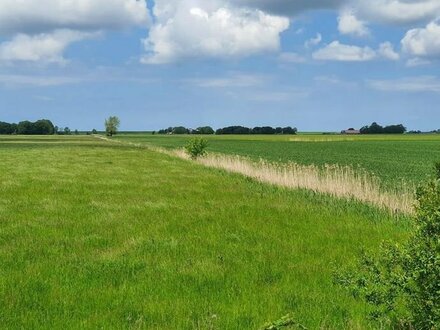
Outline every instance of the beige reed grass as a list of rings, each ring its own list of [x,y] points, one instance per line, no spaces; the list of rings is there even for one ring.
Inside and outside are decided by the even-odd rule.
[[[262,160],[256,162],[240,156],[232,156],[212,153],[196,161],[202,165],[241,174],[261,182],[294,189],[306,189],[319,193],[323,193],[340,198],[353,199],[376,206],[380,208],[389,210],[394,213],[401,213],[412,214],[414,204],[414,193],[410,188],[402,186],[392,191],[381,189],[380,180],[366,171],[347,166],[331,165],[320,167],[313,165],[301,165],[293,162],[285,164],[273,163]],[[170,153],[186,160],[188,157],[183,150],[176,150]]]

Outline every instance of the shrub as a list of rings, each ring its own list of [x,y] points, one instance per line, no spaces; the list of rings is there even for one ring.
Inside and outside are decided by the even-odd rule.
[[[206,149],[208,145],[208,141],[202,138],[194,138],[189,141],[189,142],[185,147],[185,149],[188,155],[194,160],[206,154]]]
[[[409,240],[403,245],[388,243],[382,245],[378,256],[373,256],[365,252],[359,264],[355,269],[336,273],[335,279],[337,283],[349,289],[353,296],[363,299],[373,307],[371,315],[375,318],[387,323],[391,328],[440,329],[440,172],[439,177],[418,189],[415,224],[415,228]],[[440,171],[440,165],[436,164],[436,170]]]

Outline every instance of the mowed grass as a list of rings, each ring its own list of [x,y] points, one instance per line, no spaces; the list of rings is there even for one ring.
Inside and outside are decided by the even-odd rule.
[[[431,175],[434,162],[440,161],[440,135],[383,135],[361,136],[327,135],[268,136],[254,136],[207,136],[210,151],[246,156],[256,160],[261,159],[278,162],[294,162],[299,164],[323,166],[329,164],[347,165],[364,169],[381,179],[384,187],[393,188],[405,185],[416,186]],[[179,148],[186,144],[190,136],[162,136],[147,134],[128,135],[119,135],[117,139],[124,141],[149,143],[167,148]]]
[[[258,183],[241,176],[203,167],[190,162],[139,148],[113,144],[88,137],[52,138],[27,137],[13,143],[3,137],[0,146],[0,326],[9,329],[68,329],[73,328],[96,329],[146,328],[151,329],[257,329],[267,321],[276,320],[291,312],[297,321],[309,328],[349,329],[371,327],[366,318],[366,306],[353,300],[342,290],[332,284],[332,270],[353,260],[363,248],[377,248],[383,239],[404,240],[409,227],[407,219],[390,217],[387,213],[357,203],[337,200],[304,191],[291,191]]]

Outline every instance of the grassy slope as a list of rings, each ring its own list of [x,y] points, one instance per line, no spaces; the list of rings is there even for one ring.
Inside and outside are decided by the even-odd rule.
[[[209,149],[212,151],[246,156],[257,159],[262,158],[272,161],[279,161],[283,162],[292,161],[302,164],[313,164],[317,165],[334,164],[359,166],[375,174],[382,179],[385,185],[392,186],[402,181],[415,185],[430,175],[432,166],[435,161],[440,161],[440,135],[432,135],[378,136],[344,136],[310,135],[304,136],[300,135],[287,137],[283,136],[218,136],[208,137],[210,141]],[[177,148],[184,145],[189,137],[185,136],[121,135],[118,139],[135,142],[146,142],[165,147]]]
[[[44,139],[37,143],[39,138],[21,139],[12,143],[0,142],[0,324],[7,328],[118,328],[141,327],[167,329],[217,328],[222,329],[255,329],[266,321],[276,319],[292,311],[299,321],[310,328],[321,326],[331,328],[363,326],[364,306],[353,301],[331,283],[332,264],[347,263],[363,246],[376,247],[382,239],[402,239],[406,232],[405,226],[370,208],[299,191],[288,191],[256,183],[242,177],[201,167],[182,160],[140,149],[110,145],[105,142],[73,137]]]

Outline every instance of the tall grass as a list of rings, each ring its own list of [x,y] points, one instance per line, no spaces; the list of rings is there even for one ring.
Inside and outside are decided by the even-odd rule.
[[[327,165],[322,168],[314,165],[302,165],[294,163],[275,163],[262,160],[255,162],[240,156],[234,156],[219,154],[210,154],[205,157],[198,159],[197,162],[208,167],[218,168],[244,175],[262,182],[294,189],[307,189],[315,192],[328,194],[334,197],[353,199],[395,212],[410,214],[413,212],[414,200],[414,194],[410,189],[403,186],[393,191],[386,191],[381,188],[380,180],[366,171],[356,170],[349,166]],[[176,150],[171,153],[182,158],[189,158],[183,150]]]

